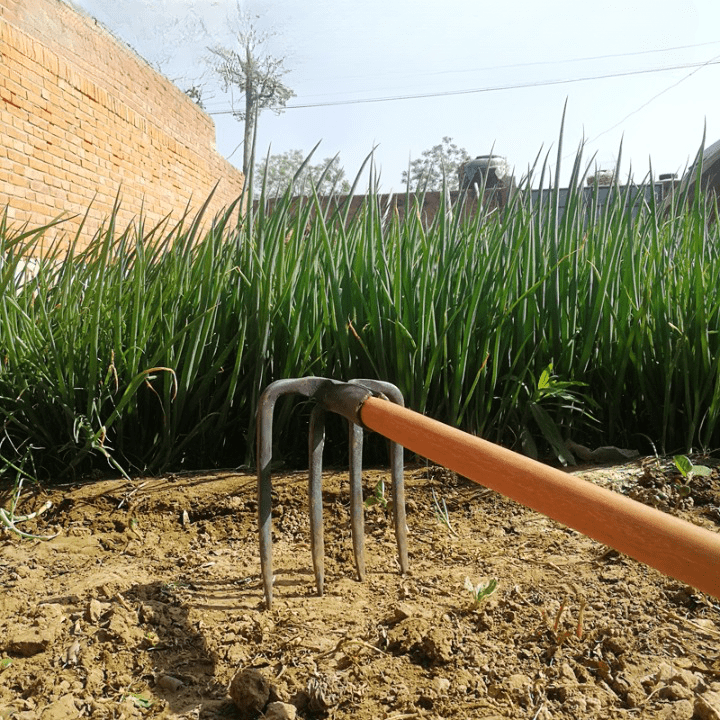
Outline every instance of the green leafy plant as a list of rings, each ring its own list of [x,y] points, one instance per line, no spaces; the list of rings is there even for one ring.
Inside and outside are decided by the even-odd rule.
[[[498,585],[498,581],[495,577],[481,582],[475,585],[468,576],[465,579],[464,588],[472,595],[472,608],[474,609],[480,606],[480,604],[496,591]]]
[[[554,373],[553,363],[549,363],[542,371],[538,379],[529,384],[519,378],[515,378],[521,391],[516,397],[518,405],[520,442],[523,453],[537,460],[539,454],[535,438],[537,430],[550,446],[559,461],[564,465],[575,465],[576,461],[562,436],[562,431],[550,411],[569,420],[579,417],[593,423],[595,419],[589,409],[593,402],[591,398],[580,392],[578,388],[587,387],[587,383],[561,380]],[[536,429],[534,433],[531,418]]]
[[[683,477],[684,482],[679,485],[679,493],[681,497],[688,497],[691,491],[690,484],[694,476],[705,477],[711,475],[712,469],[704,465],[695,465],[686,455],[674,455],[673,460],[675,465]]]
[[[100,468],[129,473],[253,463],[256,410],[260,393],[275,379],[313,375],[345,379],[367,376],[394,381],[409,407],[477,435],[539,456],[544,443],[569,465],[572,456],[562,442],[577,428],[587,444],[627,446],[628,439],[642,433],[657,440],[658,449],[720,446],[720,296],[715,287],[720,271],[720,229],[715,206],[677,191],[662,207],[652,185],[630,188],[614,187],[601,209],[598,191],[585,188],[582,154],[575,158],[562,211],[556,178],[568,175],[557,164],[541,157],[502,209],[471,208],[441,192],[439,212],[428,219],[423,193],[409,193],[388,203],[373,177],[363,203],[354,202],[362,166],[347,198],[293,197],[290,187],[280,198],[262,194],[238,222],[231,209],[212,219],[201,214],[151,226],[143,217],[122,228],[118,206],[88,244],[79,232],[66,257],[64,246],[30,264],[49,243],[50,228],[14,228],[8,213],[0,214],[0,474],[5,485],[21,466],[28,477],[62,480]],[[306,419],[290,402],[278,404],[274,427],[284,459],[305,457]]]

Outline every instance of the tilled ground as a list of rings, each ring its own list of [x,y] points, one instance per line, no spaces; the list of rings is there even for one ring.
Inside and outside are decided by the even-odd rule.
[[[399,720],[415,718],[528,718],[532,720],[594,718],[720,719],[720,604],[577,533],[444,470],[423,467],[406,471],[411,573],[400,576],[390,511],[379,502],[366,509],[367,580],[355,580],[349,529],[347,477],[342,472],[325,475],[326,593],[316,597],[310,556],[305,473],[274,476],[274,606],[265,611],[259,569],[254,476],[228,472],[125,481],[117,480],[60,488],[22,500],[17,512],[31,512],[50,498],[54,508],[19,527],[33,533],[61,532],[53,541],[26,540],[6,531],[0,538],[0,718],[63,720],[70,718],[240,718],[252,716],[249,707],[237,708],[227,691],[235,673],[254,667],[262,675],[260,703],[279,701],[294,706],[273,706],[305,718],[321,717]],[[720,476],[693,479],[689,493],[681,488],[668,464],[647,461],[583,472],[586,477],[717,531],[720,520]],[[466,586],[493,579],[499,581],[496,591],[475,607]],[[373,495],[385,471],[368,471],[363,478],[367,498]],[[439,521],[431,491],[447,506],[450,528]]]

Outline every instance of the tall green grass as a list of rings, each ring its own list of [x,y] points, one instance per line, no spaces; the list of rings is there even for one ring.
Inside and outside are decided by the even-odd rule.
[[[60,479],[98,467],[130,473],[248,463],[254,454],[254,415],[259,394],[271,380],[312,374],[337,378],[374,377],[397,383],[411,408],[518,449],[523,427],[536,416],[527,409],[540,402],[562,433],[580,443],[649,448],[649,441],[668,452],[720,446],[720,294],[715,290],[720,269],[717,207],[700,196],[689,202],[680,194],[664,207],[652,201],[634,216],[620,187],[603,213],[584,209],[580,189],[584,177],[578,153],[564,216],[546,164],[536,167],[505,208],[468,213],[447,199],[430,225],[421,220],[422,194],[407,194],[404,218],[384,206],[374,185],[360,211],[351,217],[343,197],[327,203],[314,196],[292,200],[288,193],[269,208],[266,197],[238,223],[231,209],[211,220],[202,214],[148,227],[142,219],[127,227],[117,227],[114,212],[87,249],[41,263],[38,276],[18,286],[16,274],[48,228],[11,228],[5,218],[0,224],[0,437],[0,471]],[[294,460],[305,445],[304,414],[282,403],[276,421],[279,452]],[[537,382],[549,364],[561,382],[586,383],[583,402],[546,402]],[[531,204],[530,180],[551,189],[541,203]],[[598,421],[590,424],[582,411],[591,408]]]

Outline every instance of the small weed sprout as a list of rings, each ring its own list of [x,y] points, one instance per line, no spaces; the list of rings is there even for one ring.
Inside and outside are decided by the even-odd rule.
[[[683,476],[684,481],[679,488],[679,495],[686,498],[690,493],[690,489],[689,484],[694,476],[709,476],[712,471],[709,467],[702,465],[694,465],[690,459],[684,455],[675,455],[673,458],[675,465]]]
[[[434,489],[432,491],[435,515],[438,522],[446,527],[453,536],[458,537],[458,534],[452,526],[450,520],[449,513],[444,498],[442,500],[442,508]]]
[[[127,698],[129,698],[134,706],[137,708],[147,709],[151,707],[154,701],[139,694],[130,693],[122,698],[123,702]]]
[[[12,532],[25,539],[33,539],[50,540],[56,537],[59,533],[51,535],[37,535],[25,532],[17,528],[17,523],[22,522],[36,518],[52,507],[52,502],[48,501],[38,510],[25,515],[17,515],[16,511],[22,489],[22,478],[20,478],[17,483],[9,510],[0,507],[0,528],[4,527],[8,531]]]
[[[498,582],[496,578],[492,578],[486,582],[481,582],[476,585],[475,586],[468,576],[467,578],[466,576],[464,585],[465,589],[472,595],[472,609],[478,608],[482,602],[495,592],[498,586]]]
[[[387,509],[388,505],[388,502],[385,496],[385,484],[383,479],[381,478],[376,485],[374,490],[374,494],[368,497],[364,502],[365,507],[368,508],[374,505],[381,505],[383,509]]]

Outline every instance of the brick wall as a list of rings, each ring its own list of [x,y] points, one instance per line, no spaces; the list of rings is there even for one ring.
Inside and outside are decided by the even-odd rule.
[[[37,226],[64,214],[78,215],[47,234],[46,245],[57,236],[74,237],[83,215],[92,203],[81,244],[85,244],[112,209],[118,190],[121,196],[120,224],[123,228],[141,211],[150,223],[170,214],[177,219],[188,205],[197,210],[219,180],[208,218],[235,199],[242,191],[242,174],[216,152],[214,123],[187,96],[93,20],[60,0],[0,0],[0,210],[6,206],[11,224]]]

